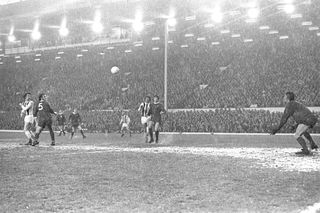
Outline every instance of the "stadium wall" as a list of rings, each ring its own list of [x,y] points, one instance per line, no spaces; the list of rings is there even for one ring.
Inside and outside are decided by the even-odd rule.
[[[261,108],[253,107],[251,108],[207,108],[189,109],[168,109],[169,112],[189,111],[214,111],[220,109],[240,110],[261,110],[273,112],[284,112],[284,107],[269,107]],[[308,107],[311,111],[316,112],[320,112],[320,107]]]

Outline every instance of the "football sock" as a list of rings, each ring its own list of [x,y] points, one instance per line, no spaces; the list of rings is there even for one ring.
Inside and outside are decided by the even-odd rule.
[[[26,135],[28,139],[31,139],[31,135],[30,131],[26,130],[28,131],[25,131],[25,135]]]
[[[71,139],[74,135],[74,132],[71,133]]]
[[[300,144],[303,150],[303,151],[308,152],[309,152],[309,151],[306,144],[305,140],[304,140],[301,136],[297,138],[298,143]]]
[[[85,136],[83,132],[83,130],[80,130],[80,134],[81,133],[84,138]]]
[[[156,141],[158,141],[159,137],[159,131],[155,131]]]
[[[149,134],[152,141],[153,139],[153,133],[152,128],[149,128]]]
[[[38,133],[36,133],[34,139],[35,137],[35,141],[37,141],[39,138],[40,132]]]
[[[303,134],[310,143],[311,145],[311,147],[316,146],[316,145],[313,139],[309,133],[307,132],[306,132]]]
[[[53,131],[52,126],[48,126],[49,131],[50,133],[51,141],[54,142],[55,140],[54,132]]]

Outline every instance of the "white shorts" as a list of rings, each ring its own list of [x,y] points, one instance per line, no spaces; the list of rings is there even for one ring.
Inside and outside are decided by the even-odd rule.
[[[129,126],[127,123],[126,123],[123,123],[121,129],[127,128],[128,130]]]
[[[151,116],[147,116],[146,118],[146,116],[142,116],[141,119],[141,123],[144,124],[149,123],[147,122],[151,121]]]
[[[33,115],[26,115],[24,119],[24,122],[27,123],[33,123],[34,122],[34,118]]]

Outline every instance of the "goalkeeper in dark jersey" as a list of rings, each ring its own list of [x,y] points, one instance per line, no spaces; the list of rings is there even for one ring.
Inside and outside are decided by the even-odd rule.
[[[271,134],[273,135],[277,133],[283,126],[291,115],[297,124],[296,132],[295,132],[294,136],[303,149],[301,150],[303,151],[295,153],[298,154],[309,155],[310,151],[307,146],[305,139],[308,140],[310,143],[310,148],[311,150],[316,149],[318,149],[318,147],[309,133],[308,130],[313,128],[317,122],[318,120],[316,116],[306,107],[302,104],[298,102],[295,101],[295,96],[293,92],[287,92],[284,98],[284,101],[286,104],[283,116],[282,117],[280,123],[278,127],[272,130]],[[304,140],[303,135],[305,138]]]
[[[32,146],[38,145],[39,144],[38,140],[41,133],[44,128],[47,127],[50,133],[51,141],[52,141],[51,145],[54,146],[55,144],[55,140],[54,133],[52,127],[52,121],[51,114],[57,115],[56,114],[51,108],[49,104],[46,100],[46,95],[44,94],[40,94],[38,103],[35,104],[33,115],[36,120],[37,125],[36,128],[35,136],[33,138],[32,142]]]

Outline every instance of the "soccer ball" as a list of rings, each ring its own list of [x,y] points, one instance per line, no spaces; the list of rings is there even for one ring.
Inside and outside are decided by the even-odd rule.
[[[113,66],[111,69],[111,73],[114,74],[118,73],[120,70],[117,66]]]

